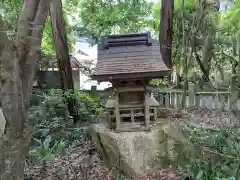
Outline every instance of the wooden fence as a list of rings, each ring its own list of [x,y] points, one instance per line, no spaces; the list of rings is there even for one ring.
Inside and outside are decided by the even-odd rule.
[[[231,93],[229,91],[225,91],[217,92],[219,91],[213,92],[200,92],[196,90],[196,86],[194,85],[190,85],[188,90],[186,94],[186,98],[185,102],[184,107],[188,108],[193,107],[200,107],[204,108],[205,107],[211,109],[225,109],[225,110],[229,109],[240,110],[240,99],[235,99],[234,101],[231,97]],[[182,103],[183,93],[185,93],[181,90],[174,90],[164,91],[158,90],[154,92],[155,99],[159,101],[161,107],[162,106],[173,108],[182,108]]]

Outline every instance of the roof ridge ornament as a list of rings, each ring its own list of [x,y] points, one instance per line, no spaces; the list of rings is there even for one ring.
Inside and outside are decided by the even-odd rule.
[[[104,49],[108,49],[111,47],[127,46],[136,45],[144,45],[151,46],[152,44],[151,33],[149,32],[147,32],[145,33],[128,34],[124,35],[115,35],[105,36],[102,41],[103,50]]]

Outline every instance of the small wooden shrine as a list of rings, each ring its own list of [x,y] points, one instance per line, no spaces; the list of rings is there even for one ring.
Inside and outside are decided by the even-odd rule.
[[[150,85],[150,80],[154,78],[160,78],[169,75],[170,71],[166,66],[160,54],[160,46],[158,41],[151,39],[150,33],[142,33],[140,34],[114,35],[103,38],[98,47],[98,59],[95,71],[92,76],[92,78],[99,81],[110,81],[112,84],[112,98],[107,101],[106,105],[106,109],[109,113],[109,117],[108,121],[111,128],[113,128],[118,132],[124,131],[149,130],[149,126],[151,122],[155,121],[157,117],[156,108],[159,104],[152,95],[152,88]]]

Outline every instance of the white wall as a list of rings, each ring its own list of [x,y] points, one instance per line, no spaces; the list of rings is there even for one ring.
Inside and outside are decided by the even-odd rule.
[[[234,6],[234,0],[219,0],[220,6],[219,10],[220,12],[224,12],[230,9]]]
[[[74,57],[84,64],[84,63],[88,62],[92,64],[90,69],[95,68],[97,61],[97,45],[92,46],[87,42],[86,38],[82,37],[76,37],[75,51],[73,54]],[[83,89],[90,90],[92,85],[97,85],[97,90],[103,90],[109,87],[111,87],[111,83],[107,82],[103,82],[98,84],[97,81],[95,81],[91,80],[90,76],[85,75],[83,72],[79,71],[79,79],[80,89]],[[87,56],[77,53],[79,49],[85,52],[85,53],[89,55]]]
[[[80,71],[79,70],[80,80],[80,89],[90,90],[91,88],[91,86],[97,86],[97,90],[103,90],[107,88],[112,86],[111,83],[107,82],[103,82],[99,83],[97,81],[91,80],[91,78],[90,77],[85,75]]]

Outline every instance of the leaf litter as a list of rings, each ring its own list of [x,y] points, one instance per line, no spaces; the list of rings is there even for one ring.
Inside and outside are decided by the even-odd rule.
[[[35,166],[27,165],[25,169],[25,180],[131,180],[126,178],[120,178],[116,177],[117,172],[112,169],[107,167],[103,162],[103,161],[91,142],[87,142],[84,146],[81,146],[73,150],[73,152],[68,156],[59,156],[55,158],[53,162],[49,162],[44,165],[40,166]],[[235,115],[229,111],[214,110],[210,110],[206,108],[191,108],[184,111],[176,110],[167,110],[167,115],[172,121],[176,121],[182,124],[186,121],[191,121],[198,124],[203,124],[209,127],[215,127],[226,123],[230,124],[236,121]],[[139,178],[137,180],[180,180],[182,174],[178,171],[170,167],[165,169],[161,169],[151,175]]]

